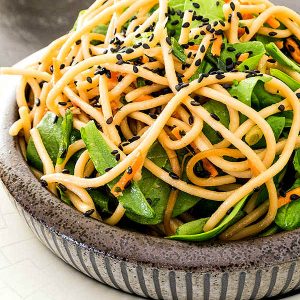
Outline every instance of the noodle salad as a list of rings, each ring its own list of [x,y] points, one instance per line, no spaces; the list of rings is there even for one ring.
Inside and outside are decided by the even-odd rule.
[[[15,96],[20,118],[10,127],[10,134],[18,139],[21,151],[33,172],[45,188],[86,216],[108,224],[132,229],[147,234],[185,241],[203,241],[216,238],[224,240],[237,240],[252,236],[265,236],[281,231],[300,228],[300,15],[289,8],[273,5],[269,0],[98,0],[86,10],[81,11],[72,31],[48,45],[39,61],[25,68],[1,68],[0,74],[22,76]]]

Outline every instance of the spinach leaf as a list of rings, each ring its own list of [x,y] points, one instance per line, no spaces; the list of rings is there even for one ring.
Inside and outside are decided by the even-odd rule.
[[[265,46],[267,51],[276,61],[282,65],[288,67],[297,72],[300,72],[300,68],[294,61],[289,58],[277,47],[275,43],[271,42],[273,43],[270,43]]]
[[[266,120],[273,130],[276,141],[278,141],[282,133],[285,126],[285,117],[271,116],[267,118],[266,119]],[[264,137],[263,137],[252,147],[255,149],[263,148],[266,146],[266,142]]]
[[[200,234],[184,235],[174,235],[168,238],[172,239],[184,241],[198,241],[196,242],[205,241],[211,239],[217,236],[232,224],[241,218],[245,214],[241,211],[245,203],[248,198],[248,196],[246,196],[237,204],[229,215],[227,215],[219,225],[210,231],[201,233]]]
[[[284,230],[288,231],[296,229],[300,227],[300,199],[291,202],[285,205],[278,210],[275,220],[275,222],[278,226]]]
[[[64,191],[61,189],[59,185],[56,186],[56,187],[59,192],[60,198],[63,202],[70,206],[72,206],[72,202],[71,201]]]
[[[299,187],[300,187],[300,178],[297,178],[293,185],[290,189],[291,190],[293,190]]]
[[[229,115],[229,113],[227,107],[222,103],[212,100],[207,101],[203,106],[209,113],[213,113],[219,117],[221,123],[228,128],[230,120]],[[213,144],[217,143],[222,140],[221,139],[216,131],[215,131],[206,123],[205,123],[203,128],[203,132],[211,142]]]
[[[285,119],[285,128],[290,128],[292,126],[293,118],[293,111],[283,111],[285,112],[281,112],[277,114],[275,114],[275,116],[284,117]]]
[[[186,54],[185,54],[184,50],[174,37],[171,38],[172,44],[172,50],[174,55],[183,63],[185,63],[187,58]]]
[[[229,91],[231,95],[231,96],[235,97],[240,101],[245,104],[251,107],[252,105],[252,96],[256,87],[258,83],[258,82],[265,83],[271,80],[270,78],[264,77],[252,77],[243,80],[237,85],[233,85]],[[259,95],[256,95],[256,99],[260,100],[259,98],[260,92]],[[259,107],[261,104],[259,103]]]
[[[217,1],[197,0],[197,4],[199,4],[199,8],[195,7],[192,1],[188,0],[169,0],[168,4],[170,12],[169,21],[168,19],[167,27],[169,35],[173,37],[178,40],[179,38],[182,26],[182,15],[186,10],[190,10],[194,11],[197,16],[203,16],[203,18],[208,18],[210,22],[217,20],[224,20],[224,16],[222,8],[224,3],[224,0]],[[198,20],[194,20],[191,25],[192,29],[193,28],[201,26],[202,22]]]
[[[265,53],[265,49],[264,45],[260,42],[256,41],[251,41],[253,42],[249,42],[234,44],[227,44],[225,48],[221,53],[221,57],[220,58],[226,66],[226,61],[229,59],[236,63],[237,61],[237,55],[243,53],[250,53],[249,58],[245,60],[242,64],[241,64],[236,68],[240,71],[248,70],[252,70],[256,69],[259,62],[261,58],[264,54]]]
[[[111,154],[112,150],[108,145],[93,121],[90,121],[87,125],[81,128],[81,134],[91,158],[94,164],[96,169],[100,174],[104,174],[106,169],[117,165],[117,162],[115,156]],[[155,215],[153,210],[150,206],[140,189],[136,182],[132,182],[131,186],[123,191],[122,195],[118,197],[119,202],[121,203],[128,212],[132,212],[138,215],[142,216],[146,218],[153,218]],[[110,190],[118,181],[120,176],[107,184]]]
[[[184,224],[177,228],[176,233],[176,235],[191,235],[203,233],[203,228],[206,223],[209,219],[210,218],[204,218],[196,220]]]
[[[270,74],[275,77],[277,78],[283,82],[290,88],[295,92],[296,90],[300,89],[300,83],[285,73],[277,69],[270,69]]]
[[[270,227],[259,235],[261,237],[265,237],[270,236],[277,233],[281,230],[277,225],[274,225]]]
[[[62,134],[59,146],[59,149],[57,157],[57,163],[60,164],[64,161],[68,148],[71,142],[71,135],[73,127],[73,117],[72,112],[68,109],[66,112],[65,116],[61,124],[61,128]]]
[[[293,165],[297,173],[300,175],[300,149],[296,149],[298,150],[295,150],[295,153],[293,161]]]
[[[130,219],[138,223],[143,224],[160,224],[163,220],[164,214],[168,201],[171,188],[169,185],[153,175],[151,172],[144,168],[142,174],[142,178],[138,184],[146,199],[150,199],[151,206],[155,213],[155,217],[151,219],[146,219],[131,213],[127,215]],[[173,212],[173,217],[178,216],[192,207],[199,201],[199,198],[185,193],[180,191]],[[147,157],[153,162],[157,165],[162,168],[170,168],[168,158],[163,148],[159,143],[155,143],[151,148],[149,152]]]
[[[110,197],[109,196],[104,190],[100,188],[95,188],[97,189],[89,189],[88,192],[89,194],[92,198],[96,207],[99,211],[107,213],[111,213],[111,211],[109,208]]]
[[[258,100],[259,105],[258,105],[257,109],[261,109],[282,101],[282,97],[278,95],[274,94],[271,94],[266,91],[264,87],[264,82],[262,81],[258,81],[253,92],[255,96]],[[253,101],[253,96],[252,99]],[[254,105],[253,106],[256,108]]]

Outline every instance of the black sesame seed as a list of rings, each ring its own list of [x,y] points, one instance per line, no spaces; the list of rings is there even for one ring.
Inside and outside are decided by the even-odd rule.
[[[236,7],[235,6],[235,5],[232,1],[230,4],[230,9],[231,7],[232,11],[234,11]]]
[[[299,199],[300,197],[300,196],[296,194],[292,194],[290,197],[290,200],[294,201]]]
[[[128,54],[132,53],[135,51],[131,48],[128,48],[128,50],[127,48],[125,52]]]
[[[218,35],[222,35],[223,34],[223,30],[221,29],[219,29],[215,31],[215,34]]]
[[[207,50],[206,49],[204,45],[203,44],[200,48],[200,52],[203,53]]]
[[[94,209],[89,209],[91,210],[86,211],[83,215],[86,217],[90,217],[95,211]]]
[[[56,114],[53,120],[54,125],[56,122],[57,124],[58,118],[58,116]]]
[[[226,76],[222,74],[217,74],[216,77],[216,79],[220,80],[225,78]]]
[[[145,49],[150,49],[150,46],[147,44],[145,43],[141,46]]]
[[[138,73],[138,67],[137,66],[133,66],[133,71],[134,73]]]
[[[62,106],[66,106],[68,104],[65,102],[58,102],[58,104]]]
[[[237,15],[240,21],[241,19],[242,21],[243,17],[241,13],[242,12],[237,12]]]
[[[200,4],[195,2],[192,3],[192,4],[196,9],[200,8]]]
[[[113,121],[113,117],[110,117],[110,118],[106,120],[106,122],[109,126],[110,123],[111,125]]]
[[[61,70],[65,68],[65,64],[61,64],[60,67]]]
[[[277,35],[277,33],[275,32],[271,32],[270,31],[269,36],[273,37]]]
[[[118,154],[119,153],[118,150],[117,151],[116,149],[112,151],[111,154],[114,155]]]
[[[92,83],[92,78],[91,77],[87,77],[87,79],[86,79],[88,83]]]
[[[127,173],[130,174],[132,174],[133,171],[131,166],[130,165],[127,169]]]
[[[271,58],[272,59],[268,59],[267,62],[272,63],[276,63],[276,60]]]
[[[122,60],[122,55],[121,54],[117,54],[116,56],[117,60]]]
[[[178,180],[179,178],[179,176],[173,172],[169,172],[169,176],[173,179]]]
[[[300,93],[296,93],[296,95],[300,100]]]
[[[182,27],[184,28],[188,28],[190,25],[190,23],[188,22],[184,22],[186,23],[183,23]]]
[[[230,46],[228,48],[227,46],[227,51],[231,52],[235,52],[236,50],[234,47]]]
[[[201,64],[201,59],[199,59],[195,61],[195,66],[200,66]]]
[[[113,168],[111,167],[108,168],[107,169],[106,167],[105,172],[108,172]]]
[[[77,40],[76,43],[76,45],[80,45],[81,44],[81,40]]]
[[[130,143],[131,143],[138,140],[139,138],[140,140],[140,136],[134,136],[128,140]]]
[[[285,110],[285,106],[281,104],[280,106],[279,104],[278,110],[282,112]]]
[[[67,169],[63,169],[62,172],[64,174],[70,174],[70,171]]]
[[[245,31],[246,34],[250,34],[250,31],[248,27],[246,26],[244,27]]]
[[[166,40],[166,41],[171,47],[172,43],[170,37],[167,37]]]
[[[116,161],[119,161],[121,157],[119,153],[118,154],[117,153],[115,157]]]
[[[172,24],[174,26],[179,24],[179,20],[175,20],[171,22],[171,26]]]
[[[212,113],[211,112],[210,116],[217,121],[220,121],[220,119],[216,114]]]

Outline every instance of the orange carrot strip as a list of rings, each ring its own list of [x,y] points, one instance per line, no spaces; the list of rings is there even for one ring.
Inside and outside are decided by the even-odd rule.
[[[140,96],[132,101],[136,102],[140,102],[153,99],[153,97],[149,95],[143,95],[141,96]]]
[[[249,53],[247,52],[242,54],[241,54],[238,59],[238,61],[243,62],[247,59],[249,58]]]
[[[212,55],[215,56],[220,56],[221,52],[221,47],[223,43],[222,36],[220,35],[219,34],[214,42],[213,41],[212,48]]]
[[[203,166],[204,169],[209,172],[211,177],[215,177],[218,176],[218,172],[214,165],[207,159],[206,158],[202,160]]]
[[[253,14],[245,13],[243,15],[242,13],[243,20],[246,20],[253,19]]]
[[[200,45],[192,45],[191,47],[190,45],[188,49],[191,50],[198,50],[199,46]]]
[[[280,22],[278,20],[277,21],[275,17],[271,16],[266,22],[268,25],[274,29],[276,29],[280,27]]]
[[[120,195],[125,188],[129,181],[130,182],[131,181],[137,172],[141,169],[143,165],[143,160],[144,162],[142,155],[140,155],[135,161],[131,167],[130,172],[128,172],[128,170],[124,173],[120,179],[114,186],[111,191],[114,196],[116,197],[120,196]]]
[[[288,50],[293,58],[297,63],[300,63],[300,51],[299,46],[292,38],[288,38],[286,42],[286,46]]]
[[[300,187],[297,188],[292,190],[287,193],[285,197],[279,197],[278,202],[278,208],[279,208],[291,202],[292,200],[290,198],[291,196],[295,194],[295,195],[299,195],[300,197]]]
[[[243,28],[239,28],[238,31],[238,36],[239,38],[245,34],[245,29]]]
[[[283,41],[276,41],[275,43],[278,48],[281,49],[285,46],[284,45]]]

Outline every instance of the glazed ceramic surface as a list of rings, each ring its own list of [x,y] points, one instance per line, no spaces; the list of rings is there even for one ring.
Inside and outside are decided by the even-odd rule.
[[[72,208],[67,206],[43,188],[31,172],[20,152],[16,140],[8,136],[8,129],[17,117],[15,99],[15,93],[19,78],[2,77],[1,80],[6,89],[2,91],[0,111],[0,176],[16,203],[18,210],[24,217],[28,225],[44,245],[63,260],[88,276],[125,292],[156,299],[256,299],[283,294],[300,288],[300,230],[278,234],[270,237],[230,243],[213,242],[202,244],[183,243],[147,236],[113,227],[91,219],[86,218]],[[29,61],[35,60],[32,56]]]

